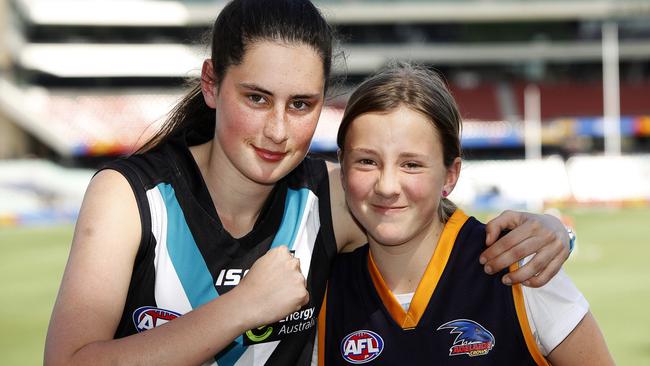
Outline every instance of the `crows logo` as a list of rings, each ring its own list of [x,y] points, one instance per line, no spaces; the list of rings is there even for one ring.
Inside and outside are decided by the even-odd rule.
[[[451,329],[449,334],[457,334],[455,339],[449,352],[450,357],[465,354],[471,357],[486,355],[495,346],[495,338],[490,332],[477,322],[466,319],[457,319],[439,326],[437,330],[446,329]]]

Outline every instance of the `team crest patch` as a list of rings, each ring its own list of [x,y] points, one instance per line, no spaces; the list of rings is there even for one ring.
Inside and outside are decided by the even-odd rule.
[[[354,364],[361,364],[369,362],[377,358],[381,353],[383,351],[384,343],[383,339],[376,333],[368,330],[361,330],[348,334],[341,343],[341,353],[343,358],[348,362]]]
[[[169,310],[148,306],[144,306],[137,309],[133,312],[133,321],[138,332],[142,332],[161,325],[179,317],[181,314]]]
[[[449,333],[457,335],[449,351],[449,356],[467,355],[471,357],[487,355],[495,344],[495,338],[490,332],[477,322],[466,319],[457,319],[439,326],[437,330],[450,329]]]

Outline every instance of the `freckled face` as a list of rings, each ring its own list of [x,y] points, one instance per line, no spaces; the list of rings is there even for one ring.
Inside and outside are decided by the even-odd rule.
[[[216,97],[216,111],[217,119],[215,135],[217,154],[224,158],[233,168],[246,178],[260,184],[273,184],[286,175],[300,163],[306,154],[313,136],[324,101],[324,75],[322,59],[312,47],[304,44],[290,44],[262,41],[249,45],[240,64],[229,66]]]
[[[342,166],[343,172],[343,182],[348,206],[355,217],[366,230],[370,241],[383,245],[399,245],[422,239],[439,224],[438,209],[441,191],[448,178],[448,169],[444,166],[442,148],[437,131],[431,121],[424,115],[406,107],[400,107],[388,113],[369,113],[359,116],[351,123],[345,140]]]

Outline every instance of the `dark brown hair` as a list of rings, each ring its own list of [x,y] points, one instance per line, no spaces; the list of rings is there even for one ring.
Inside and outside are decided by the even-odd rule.
[[[217,17],[212,30],[211,53],[212,64],[215,75],[215,84],[219,87],[229,67],[240,64],[248,47],[257,41],[269,41],[310,45],[322,58],[326,91],[330,79],[332,59],[332,50],[334,39],[334,32],[317,8],[308,0],[233,0],[226,5]],[[199,80],[194,80],[190,91],[175,107],[159,131],[136,152],[142,152],[155,148],[171,137],[181,133],[186,133],[189,141],[196,143],[206,142],[213,138],[216,117],[215,110],[207,106],[204,101]]]

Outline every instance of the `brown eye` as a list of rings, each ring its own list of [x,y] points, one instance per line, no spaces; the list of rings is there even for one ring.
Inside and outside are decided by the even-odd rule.
[[[248,99],[255,104],[262,104],[265,100],[266,99],[262,96],[258,94],[252,94],[247,96]]]
[[[406,162],[405,167],[413,169],[414,168],[418,168],[419,166],[418,164],[414,163],[407,163]]]
[[[297,110],[301,111],[306,110],[309,108],[309,104],[304,101],[300,100],[296,100],[298,101],[292,101],[291,104],[291,108]]]

